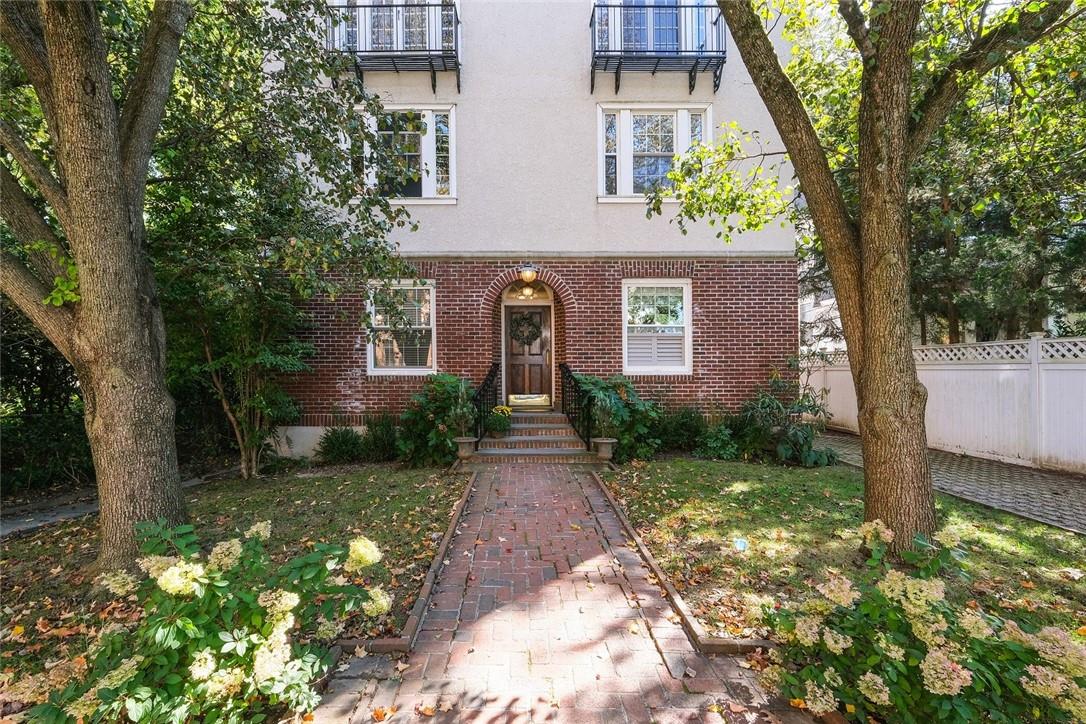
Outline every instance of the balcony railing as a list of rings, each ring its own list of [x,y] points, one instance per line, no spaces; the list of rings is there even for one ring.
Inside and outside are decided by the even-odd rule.
[[[360,77],[364,71],[427,71],[431,74],[432,88],[436,94],[436,73],[440,71],[454,72],[460,90],[459,21],[456,5],[450,2],[428,3],[399,2],[395,3],[374,0],[370,3],[336,4],[327,24],[327,45],[330,50],[351,54]]]
[[[666,4],[658,0],[654,5],[626,3],[598,3],[594,6],[590,21],[592,44],[592,88],[593,92],[596,71],[615,73],[615,93],[620,89],[621,72],[686,72],[689,76],[689,92],[693,93],[698,73],[712,72],[714,91],[718,90],[726,56],[724,24],[719,8],[714,4]]]

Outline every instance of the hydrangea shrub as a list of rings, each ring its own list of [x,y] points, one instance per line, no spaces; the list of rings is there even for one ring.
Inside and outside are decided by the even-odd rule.
[[[30,710],[31,720],[45,722],[90,722],[128,720],[136,722],[259,722],[279,712],[310,712],[320,700],[312,685],[330,665],[326,645],[339,633],[338,621],[355,611],[370,617],[382,616],[391,609],[392,598],[380,588],[355,585],[351,579],[382,559],[380,549],[364,536],[352,540],[347,547],[316,543],[310,552],[277,566],[264,548],[271,531],[270,522],[258,522],[239,537],[218,543],[204,556],[191,525],[167,529],[158,524],[140,525],[143,557],[137,561],[144,577],[118,571],[100,576],[97,582],[117,597],[138,596],[145,613],[135,629],[107,632],[86,656],[89,666],[85,678],[51,694],[48,701]]]
[[[907,574],[889,565],[885,553],[894,533],[877,520],[860,527],[869,555],[864,572],[854,580],[832,570],[815,588],[818,594],[794,608],[766,609],[766,617],[779,647],[770,652],[770,664],[759,673],[763,687],[818,715],[841,710],[851,721],[958,722],[1086,721],[1086,645],[1065,631],[1050,626],[1029,633],[1016,623],[985,612],[973,602],[959,607],[946,599],[943,573],[954,570],[963,555],[956,534],[948,529],[938,533],[934,543],[918,538],[919,551],[906,554],[912,570]]]

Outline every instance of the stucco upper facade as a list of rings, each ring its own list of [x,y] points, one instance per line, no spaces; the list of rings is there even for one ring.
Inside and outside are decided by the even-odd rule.
[[[453,72],[438,73],[435,94],[429,72],[364,72],[364,85],[390,107],[451,107],[455,200],[407,200],[418,230],[398,230],[393,236],[405,256],[497,257],[572,256],[724,256],[791,257],[794,252],[794,229],[774,224],[760,231],[736,236],[729,245],[715,237],[716,229],[702,222],[683,235],[672,221],[675,205],[665,205],[663,216],[647,220],[643,199],[600,198],[601,104],[642,108],[704,107],[713,137],[721,124],[736,121],[743,129],[760,130],[767,145],[777,144],[771,121],[736,52],[726,61],[719,90],[714,92],[711,73],[701,73],[691,94],[686,72],[622,73],[620,90],[616,93],[613,73],[598,73],[594,93],[589,86],[592,46],[589,23],[594,3],[584,0],[459,0],[461,89]]]

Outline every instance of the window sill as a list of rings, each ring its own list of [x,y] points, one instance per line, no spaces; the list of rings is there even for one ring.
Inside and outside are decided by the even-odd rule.
[[[366,375],[374,377],[423,377],[432,375],[436,373],[436,369],[426,368],[428,369],[416,368],[402,368],[400,369],[368,369]]]
[[[597,196],[597,202],[600,204],[636,204],[645,205],[647,197],[640,194],[640,196]],[[680,202],[676,199],[670,198],[664,198],[661,203],[668,204],[676,204]]]
[[[415,197],[395,198],[389,200],[391,204],[404,206],[429,205],[454,205],[458,202],[456,197],[442,196],[444,197]]]
[[[687,367],[679,368],[632,368],[624,367],[623,374],[632,377],[674,376],[692,376],[693,373],[692,368]]]

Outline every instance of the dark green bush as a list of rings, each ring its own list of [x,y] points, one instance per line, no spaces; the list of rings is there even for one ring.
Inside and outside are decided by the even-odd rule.
[[[56,488],[79,487],[90,484],[94,478],[93,464],[81,412],[72,409],[32,414],[5,408],[0,411],[0,467],[3,471],[3,493],[5,497],[18,492],[38,488]]]
[[[365,444],[363,435],[352,428],[339,426],[327,428],[322,435],[316,449],[316,457],[321,461],[328,464],[343,464],[356,463],[365,461]]]
[[[660,441],[660,450],[690,452],[697,448],[701,439],[707,432],[709,427],[704,415],[701,410],[695,407],[687,406],[671,411],[660,412],[657,423],[655,435]]]
[[[697,456],[712,460],[736,460],[739,456],[739,448],[732,436],[732,430],[725,424],[721,423],[707,430],[698,440],[696,451]]]
[[[398,455],[397,441],[398,437],[397,422],[395,417],[387,412],[382,412],[366,422],[366,428],[362,436],[362,459],[366,462],[387,462],[397,459]]]
[[[588,391],[592,401],[594,420],[593,436],[598,437],[611,437],[617,440],[613,460],[620,463],[633,459],[652,459],[661,442],[655,435],[658,423],[659,411],[655,404],[640,398],[629,379],[621,375],[616,375],[605,380],[591,375],[578,375],[578,379]]]
[[[456,446],[453,437],[470,434],[474,416],[474,409],[471,405],[472,391],[469,383],[454,375],[439,373],[427,377],[423,390],[412,397],[400,419],[401,427],[397,445],[401,459],[411,465],[444,465],[452,462],[456,456]]]
[[[826,406],[824,392],[813,389],[796,371],[792,370],[793,374],[785,375],[774,372],[767,386],[744,404],[738,415],[728,418],[725,422],[737,444],[739,456],[745,459],[768,460],[808,467],[832,465],[837,461],[837,454],[830,448],[816,449],[814,443],[830,416]]]

